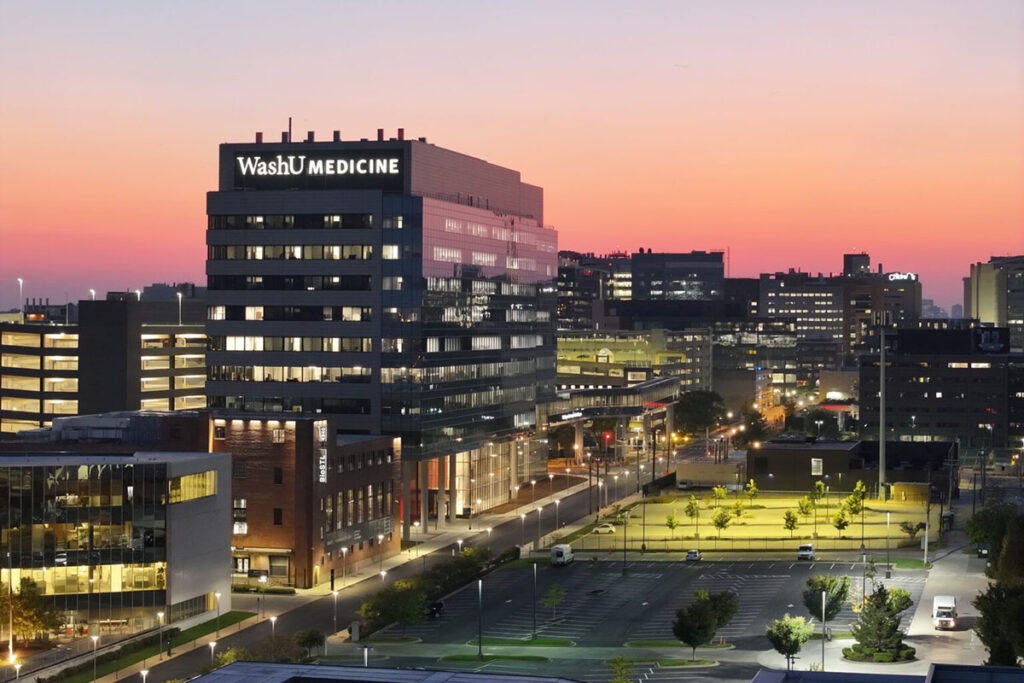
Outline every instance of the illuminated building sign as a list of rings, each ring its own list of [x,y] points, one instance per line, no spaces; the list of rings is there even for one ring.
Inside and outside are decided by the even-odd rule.
[[[888,281],[892,282],[897,281],[916,281],[918,278],[917,274],[908,272],[905,273],[901,272],[888,273]]]
[[[327,483],[328,458],[327,449],[323,447],[320,451],[318,465],[318,479],[319,483]]]
[[[234,157],[234,186],[239,189],[380,189],[388,191],[404,191],[404,158],[402,150],[367,150],[363,151],[309,151],[271,154],[247,152],[237,152]]]

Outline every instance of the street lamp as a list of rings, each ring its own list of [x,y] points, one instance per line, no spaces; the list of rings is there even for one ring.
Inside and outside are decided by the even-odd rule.
[[[478,579],[478,659],[482,659],[483,656],[482,651],[482,614],[483,610],[482,595],[482,579]]]
[[[620,475],[613,475],[613,480],[615,489],[614,490],[614,499],[618,501],[618,496],[617,483],[619,476]]]
[[[135,289],[134,291],[137,297],[137,301],[141,301],[141,292],[139,289]]]
[[[91,300],[95,301],[96,290],[94,289],[89,289],[89,291],[91,296]]]
[[[536,507],[537,513],[537,538],[535,546],[535,550],[540,550],[541,529],[542,507]]]
[[[380,575],[382,579],[382,581],[386,581],[387,570],[381,570],[380,573]]]
[[[379,569],[383,570],[383,551],[384,553],[382,542],[384,538],[384,534],[378,534],[377,537],[379,552],[378,550],[379,560]]]
[[[160,652],[160,659],[162,660],[163,656],[162,639],[162,632],[164,612],[162,611],[158,611],[157,614],[159,624],[158,633],[158,648]]]
[[[817,425],[817,437],[820,438],[821,432],[821,428],[823,424],[823,420],[815,420],[815,424]]]
[[[215,663],[215,649],[218,641],[212,641],[209,643],[210,651],[210,661],[212,667]]]
[[[263,595],[262,602],[258,598],[258,602],[261,606],[259,611],[258,618],[262,618],[266,610],[266,606],[265,602],[266,600],[265,587],[268,581],[266,574],[261,574],[258,580],[259,588]]]
[[[343,556],[343,571],[342,588],[346,587],[345,586],[347,573],[347,553],[348,547],[344,545],[341,549]]]
[[[219,637],[220,610],[220,599],[222,594],[219,592],[215,592],[216,606],[217,611],[216,624],[216,635],[218,639]]]
[[[458,551],[461,556],[462,550],[462,546],[464,541],[462,539],[458,539],[456,542],[458,545]]]
[[[140,671],[140,674],[142,678],[143,683],[146,683],[146,680],[149,673],[149,669],[144,669]]]
[[[337,622],[337,605],[338,591],[336,590],[331,592],[332,594],[334,603],[333,608],[333,621],[334,633],[338,633]]]
[[[521,521],[522,541],[521,545],[525,545],[525,520],[526,516],[525,512],[520,514]]]
[[[23,664],[19,663],[15,663],[14,666],[16,673],[16,680],[20,680],[20,670]]]
[[[272,637],[276,636],[276,621],[278,617],[276,616],[271,616],[270,619],[272,627]]]
[[[19,296],[18,305],[20,309],[23,305],[23,285],[24,279],[18,276],[17,280],[19,288]]]
[[[598,486],[599,490],[598,495],[598,501],[600,506],[601,501],[601,497],[604,484],[603,480],[598,480]],[[605,499],[604,506],[607,506],[607,495],[605,495]]]
[[[556,521],[555,530],[559,529],[559,513],[560,499],[556,499],[554,502],[556,509]]]
[[[531,486],[532,498],[531,503],[535,503],[536,480],[531,480]]]
[[[97,645],[99,638],[98,634],[90,636],[93,644],[93,680],[97,680],[97,659],[96,655],[97,651]]]
[[[178,325],[181,326],[182,322],[182,298],[183,296],[181,292],[177,292],[176,294],[178,305]]]
[[[886,534],[886,577],[887,579],[891,578],[891,571],[889,547],[890,543],[889,538],[889,532],[891,517],[891,511],[887,511]]]

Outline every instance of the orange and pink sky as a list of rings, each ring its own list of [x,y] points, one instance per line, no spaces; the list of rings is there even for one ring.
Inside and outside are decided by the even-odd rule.
[[[961,280],[971,262],[1024,251],[1024,4],[1018,0],[821,2],[815,1],[563,2],[331,2],[4,3],[0,11],[0,309],[15,306],[21,276],[27,297],[86,298],[89,290],[133,289],[155,281],[204,281],[205,192],[215,188],[218,143],[249,140],[258,129],[274,140],[292,115],[295,131],[371,138],[380,126],[520,170],[525,180],[546,188],[546,221],[560,231],[560,248],[591,251],[729,249],[731,276],[747,276],[794,267],[813,272],[839,271],[844,251],[867,251],[887,269],[920,272],[926,296],[947,307],[961,299]]]

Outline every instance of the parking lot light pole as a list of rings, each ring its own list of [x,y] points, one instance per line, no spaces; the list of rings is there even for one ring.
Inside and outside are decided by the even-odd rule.
[[[522,540],[521,545],[525,545],[525,520],[526,516],[525,512],[520,514],[521,522],[521,532]]]
[[[559,513],[560,499],[556,499],[554,502],[556,510],[556,522],[555,529],[557,533],[559,526]]]
[[[535,547],[535,550],[539,551],[540,547],[541,535],[542,531],[541,530],[542,507],[538,506],[536,510],[537,510],[537,535]]]
[[[220,612],[220,599],[222,594],[218,590],[215,594],[217,614],[216,621],[216,637],[219,638]]]
[[[334,603],[333,608],[333,631],[335,634],[338,632],[337,623],[337,605],[338,591],[336,590],[331,592],[332,594]]]
[[[627,509],[623,514],[623,553],[622,576],[625,576],[627,572],[626,559],[627,546],[626,541],[628,529],[628,522],[629,514]]]
[[[887,579],[891,578],[890,554],[889,549],[890,544],[889,533],[891,517],[891,511],[887,511],[886,536],[886,573],[885,575]]]
[[[536,641],[537,635],[536,615],[537,593],[537,563],[533,562],[533,598],[532,603],[533,625],[532,638]]]
[[[821,671],[825,672],[825,651],[826,629],[826,592],[822,590],[822,648]]]
[[[482,615],[483,611],[482,592],[482,579],[478,579],[478,659],[482,660],[483,656],[482,649]]]
[[[90,636],[93,644],[93,681],[97,680],[97,645],[99,638],[98,634]]]
[[[157,614],[159,624],[158,631],[158,648],[160,653],[158,658],[163,659],[162,637],[164,611],[158,611]]]
[[[212,641],[209,643],[210,651],[210,661],[212,667],[215,663],[215,649],[218,641]]]

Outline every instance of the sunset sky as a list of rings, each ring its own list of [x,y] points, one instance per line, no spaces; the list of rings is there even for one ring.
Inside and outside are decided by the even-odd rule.
[[[592,251],[729,249],[732,277],[797,267],[812,272],[839,271],[845,251],[867,251],[887,269],[920,272],[926,296],[946,307],[959,302],[969,262],[1024,251],[1024,4],[1018,0],[803,2],[788,1],[568,2],[135,2],[4,2],[0,8],[0,309],[17,304],[17,277],[25,278],[25,297],[86,298],[89,290],[133,289],[155,281],[204,281],[205,192],[215,189],[218,143],[251,140],[257,130],[276,140],[292,115],[297,136],[314,129],[322,140],[338,128],[346,138],[373,137],[379,126],[513,168],[545,190],[546,222],[560,231],[560,248]]]

